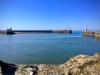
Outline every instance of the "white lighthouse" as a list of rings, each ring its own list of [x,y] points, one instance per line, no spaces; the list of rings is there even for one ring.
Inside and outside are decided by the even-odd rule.
[[[70,31],[70,28],[67,30]]]
[[[87,28],[85,28],[85,32],[87,32]]]

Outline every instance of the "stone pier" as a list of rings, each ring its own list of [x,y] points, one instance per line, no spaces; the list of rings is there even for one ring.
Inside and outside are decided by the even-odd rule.
[[[82,33],[82,36],[91,36],[95,37],[100,38],[100,31],[88,31],[86,27],[85,29]]]

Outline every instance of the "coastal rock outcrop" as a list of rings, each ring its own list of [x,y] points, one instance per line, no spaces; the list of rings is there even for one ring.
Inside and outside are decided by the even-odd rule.
[[[23,64],[17,65],[6,63],[2,61],[0,61],[0,75],[100,75],[100,53],[96,53],[96,54],[92,56],[84,55],[80,55],[70,58],[69,61],[65,62],[67,63],[61,64],[29,64],[27,65]]]
[[[96,32],[95,35],[95,37],[100,38],[100,32]]]

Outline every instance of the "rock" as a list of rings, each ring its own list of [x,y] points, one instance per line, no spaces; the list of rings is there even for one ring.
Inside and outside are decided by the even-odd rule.
[[[23,65],[24,64],[17,65],[6,63],[0,60],[0,75],[100,75],[100,53],[96,53],[94,56],[82,55],[80,55],[70,58],[70,60],[63,64],[37,64]]]
[[[96,67],[100,65],[100,53],[99,53],[97,54],[96,54],[93,56],[82,55],[76,56],[72,58],[67,62],[64,64],[60,65],[60,68],[64,69],[65,73],[65,75],[67,75],[71,74],[72,75],[99,75],[100,73],[100,67],[98,68]],[[68,71],[70,73],[68,74]],[[67,74],[66,72],[67,71]]]
[[[95,35],[95,37],[100,38],[100,32],[96,32]]]
[[[9,64],[4,62],[0,60],[0,64],[1,70],[2,75],[14,75],[17,67],[16,68],[14,64]]]

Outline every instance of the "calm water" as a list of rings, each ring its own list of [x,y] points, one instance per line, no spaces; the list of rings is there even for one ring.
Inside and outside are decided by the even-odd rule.
[[[93,37],[82,37],[82,32],[80,31],[75,31],[71,34],[24,34],[8,35],[4,35],[0,34],[0,60],[4,60],[2,61],[18,64],[28,64],[39,63],[54,64],[58,64],[65,63],[68,59],[69,61],[69,58],[79,54],[85,54],[92,55],[97,52],[100,52],[100,40],[97,39]]]

